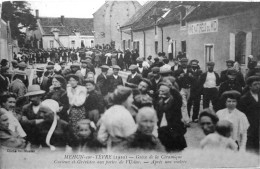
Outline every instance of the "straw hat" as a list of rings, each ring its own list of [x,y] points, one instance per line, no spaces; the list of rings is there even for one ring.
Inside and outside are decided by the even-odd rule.
[[[44,94],[46,92],[43,90],[41,90],[39,85],[30,85],[28,88],[28,92],[23,96],[31,96]]]

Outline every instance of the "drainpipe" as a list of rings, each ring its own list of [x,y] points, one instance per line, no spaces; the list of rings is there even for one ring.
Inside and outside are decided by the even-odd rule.
[[[144,37],[144,60],[146,60],[146,54],[145,56],[146,52],[146,35],[144,30],[143,29]]]
[[[163,51],[163,27],[161,27],[162,37],[162,53]]]

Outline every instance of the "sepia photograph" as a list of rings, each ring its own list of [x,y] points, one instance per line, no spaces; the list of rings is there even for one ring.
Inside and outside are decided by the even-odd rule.
[[[260,1],[138,1],[74,0],[45,0],[9,1],[3,0],[0,4],[0,169],[79,169],[83,168],[100,169],[125,169],[224,168],[260,168],[260,129]]]

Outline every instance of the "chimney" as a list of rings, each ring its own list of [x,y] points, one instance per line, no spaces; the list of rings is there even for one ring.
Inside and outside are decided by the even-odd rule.
[[[39,10],[37,9],[35,10],[36,14],[36,19],[39,19]]]
[[[61,24],[64,25],[64,15],[61,15]]]

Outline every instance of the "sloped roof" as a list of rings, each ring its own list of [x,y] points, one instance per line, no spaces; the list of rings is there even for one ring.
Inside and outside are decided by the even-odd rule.
[[[136,31],[146,29],[152,28],[154,25],[154,21],[155,20],[151,19],[151,15],[152,15],[155,8],[159,9],[158,10],[159,15],[162,16],[166,12],[161,10],[165,8],[173,9],[174,12],[176,10],[175,7],[182,2],[178,1],[157,1],[157,3],[152,6],[149,11],[146,12],[138,21],[134,23],[132,27],[134,31]],[[176,14],[172,12],[171,12],[163,19],[161,19],[161,20],[162,23],[164,19],[170,20],[173,18],[166,17],[170,14]],[[159,24],[160,22],[160,21],[158,22]],[[140,10],[142,10],[141,8]]]
[[[93,36],[92,30],[93,32],[94,28],[93,23],[93,18],[64,18],[64,23],[62,26],[61,22],[61,18],[45,17],[41,17],[40,19],[40,23],[43,29],[44,33],[44,35],[53,35],[52,30],[54,28],[56,28],[60,30],[59,34],[62,35],[74,35],[74,32],[72,31],[76,30],[79,31],[81,35],[84,35]]]
[[[138,20],[142,18],[143,15],[155,5],[156,5],[157,1],[149,1],[145,3],[132,17],[122,26],[120,27],[126,27],[131,25],[138,21]]]
[[[241,12],[249,10],[260,7],[260,3],[258,2],[196,2],[200,4],[199,5],[197,8],[188,15],[185,17],[186,21],[190,21],[194,20],[211,18],[213,17],[230,15],[234,14],[238,12]]]
[[[179,11],[175,9],[171,9],[171,10],[164,19],[162,19],[158,22],[158,26],[165,26],[171,24],[179,24],[180,22],[180,18]]]

